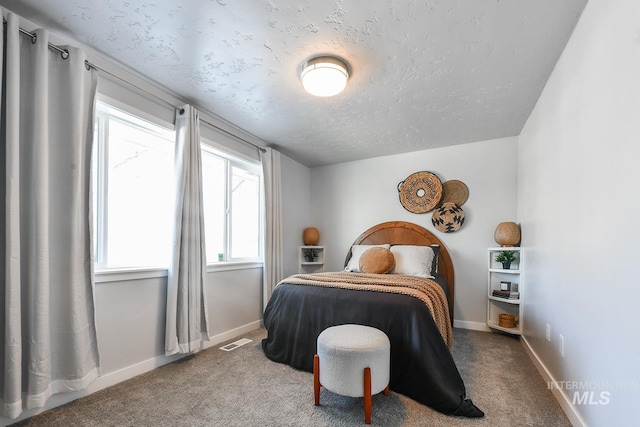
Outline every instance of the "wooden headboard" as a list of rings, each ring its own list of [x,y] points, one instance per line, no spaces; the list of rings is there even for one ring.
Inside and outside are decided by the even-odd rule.
[[[436,244],[440,246],[438,258],[438,274],[445,278],[448,284],[449,290],[449,312],[453,323],[454,291],[455,280],[453,264],[450,256],[445,246],[436,236],[426,229],[418,225],[409,222],[399,221],[392,221],[378,224],[370,228],[361,234],[352,244],[357,245],[387,244],[420,245],[429,245]],[[349,249],[345,262],[345,267],[351,257],[351,250]]]

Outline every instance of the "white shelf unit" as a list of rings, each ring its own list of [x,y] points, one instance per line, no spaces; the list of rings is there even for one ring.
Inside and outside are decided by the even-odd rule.
[[[487,275],[487,325],[492,329],[515,335],[521,335],[524,318],[523,313],[523,299],[525,295],[524,283],[521,276],[523,263],[524,252],[521,247],[489,247],[488,252]],[[512,292],[516,289],[519,293],[519,299],[509,299],[493,296],[493,290],[500,290],[500,286],[501,282],[510,282]],[[503,269],[501,263],[495,261],[496,254],[503,251],[513,251],[517,253],[517,260],[511,264],[511,269]],[[508,328],[499,326],[499,314],[507,313],[515,316],[515,328]]]
[[[324,271],[324,260],[325,250],[324,246],[299,246],[299,273],[315,273]],[[317,256],[314,261],[307,261],[304,252],[308,250],[315,250]]]

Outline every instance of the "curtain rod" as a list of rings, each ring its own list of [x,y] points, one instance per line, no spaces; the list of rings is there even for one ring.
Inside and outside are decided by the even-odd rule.
[[[132,87],[154,98],[175,109],[180,107],[165,99],[118,76],[86,60],[85,61],[85,66],[88,70],[92,68]],[[213,128],[233,137],[238,140],[255,148],[266,153],[266,149],[242,138],[227,130],[200,118],[200,122],[201,122]]]
[[[85,60],[85,66],[88,71],[92,68],[134,88],[164,103],[174,109],[179,107],[172,103],[112,73]],[[242,138],[227,130],[205,120],[200,119],[201,122],[211,127],[237,139],[242,142],[251,146],[265,153],[266,149]],[[59,52],[62,58],[66,60],[69,56],[69,51],[51,43],[48,43],[48,47]],[[31,38],[32,44],[35,44],[37,40],[37,34],[19,27],[19,32]],[[3,16],[3,23],[6,27],[7,21]]]
[[[48,43],[48,46],[50,49],[58,51],[61,55],[62,59],[66,60],[69,56],[69,51],[51,43]],[[35,44],[37,40],[37,34],[33,32],[28,31],[20,27],[19,28],[19,32],[31,38],[32,44]],[[7,25],[7,20],[3,17],[3,25]]]

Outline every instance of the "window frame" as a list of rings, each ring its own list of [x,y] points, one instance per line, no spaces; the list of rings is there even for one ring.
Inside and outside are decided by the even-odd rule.
[[[107,233],[108,207],[106,202],[108,195],[108,182],[105,178],[107,173],[108,157],[107,144],[100,144],[94,139],[92,158],[93,165],[97,168],[95,176],[97,180],[95,197],[101,197],[102,201],[92,214],[94,232],[93,253],[93,266],[95,277],[95,283],[104,283],[166,277],[170,266],[122,267],[108,267],[105,258],[107,251]],[[264,264],[264,199],[262,166],[259,161],[236,151],[207,137],[201,137],[201,149],[205,149],[222,158],[230,165],[236,166],[256,174],[258,178],[259,192],[259,202],[258,256],[250,258],[225,258],[223,262],[215,261],[207,264],[207,272],[229,271],[262,268]],[[95,136],[100,132],[102,138],[108,137],[108,128],[103,116],[111,114],[126,122],[160,127],[173,134],[172,138],[175,140],[175,125],[104,94],[99,92],[96,101],[94,122]],[[231,238],[229,240],[230,213],[225,203],[225,255],[230,253]],[[231,184],[231,167],[227,167],[227,189]],[[227,201],[231,196],[231,192],[225,191]],[[101,155],[103,161],[94,158]]]
[[[224,214],[225,222],[223,234],[224,260],[222,261],[215,260],[207,261],[208,268],[216,266],[231,264],[257,264],[262,265],[264,260],[264,212],[263,177],[261,165],[257,162],[248,160],[232,154],[225,150],[219,148],[219,145],[207,138],[201,136],[201,147],[202,155],[211,155],[225,161],[225,199]],[[258,216],[258,255],[255,257],[231,257],[232,243],[232,193],[231,189],[232,183],[232,173],[233,167],[241,169],[257,176],[258,181],[259,195],[258,205],[259,209]],[[206,217],[205,219],[205,229],[206,227]]]
[[[158,120],[149,120],[148,115],[105,96],[99,96],[96,102],[94,121],[94,133],[96,137],[93,142],[92,164],[96,169],[95,177],[97,181],[95,186],[96,192],[93,196],[97,201],[93,214],[93,226],[95,239],[92,250],[94,255],[93,264],[95,273],[110,273],[119,274],[123,272],[149,272],[152,277],[163,271],[168,271],[169,266],[162,265],[109,267],[106,258],[108,251],[108,209],[109,189],[108,168],[109,156],[108,143],[99,143],[100,139],[107,142],[109,137],[108,121],[113,120],[141,128],[161,138],[167,138],[175,142],[175,125]]]

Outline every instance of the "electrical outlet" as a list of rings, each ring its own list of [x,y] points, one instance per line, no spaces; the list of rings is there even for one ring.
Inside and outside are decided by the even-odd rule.
[[[559,336],[559,348],[561,356],[564,357],[564,337],[561,333]]]
[[[551,342],[551,328],[550,324],[546,324],[546,338],[548,342]]]

